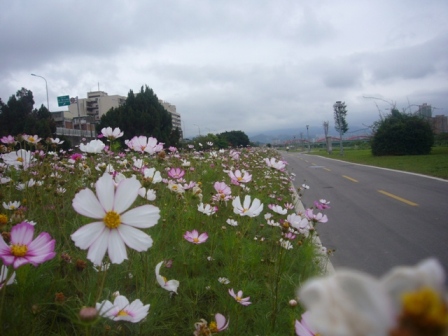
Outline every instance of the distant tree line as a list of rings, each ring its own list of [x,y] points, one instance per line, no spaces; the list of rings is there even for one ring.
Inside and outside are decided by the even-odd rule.
[[[32,91],[23,88],[9,98],[6,104],[0,99],[0,136],[12,135],[15,136],[19,134],[40,135],[38,136],[44,139],[49,137],[53,137],[56,131],[56,125],[49,110],[43,105],[38,109],[34,109],[34,100]]]

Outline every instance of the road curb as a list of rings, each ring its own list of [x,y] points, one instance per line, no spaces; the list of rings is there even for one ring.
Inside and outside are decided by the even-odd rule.
[[[326,257],[319,261],[320,262],[325,275],[331,275],[335,273],[335,269],[330,260],[330,257],[327,255]],[[291,182],[292,187],[294,191],[294,203],[295,209],[297,213],[304,213],[306,209],[304,207],[300,197],[297,192],[297,190],[293,185]],[[316,233],[313,237],[313,239],[314,243],[319,246],[323,246],[319,237]]]

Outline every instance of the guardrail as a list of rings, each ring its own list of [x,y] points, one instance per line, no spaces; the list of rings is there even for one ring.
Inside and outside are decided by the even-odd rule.
[[[96,131],[90,130],[82,130],[65,128],[57,127],[56,130],[56,134],[59,135],[71,136],[82,137],[86,137],[95,138],[97,134],[96,135]]]

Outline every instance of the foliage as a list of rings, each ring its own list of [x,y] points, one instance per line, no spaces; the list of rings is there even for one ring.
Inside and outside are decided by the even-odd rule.
[[[314,230],[308,236],[300,234],[291,242],[292,249],[284,249],[279,241],[287,230],[286,216],[270,211],[267,204],[292,203],[291,177],[288,173],[267,167],[264,158],[278,157],[277,151],[244,149],[239,150],[239,159],[228,151],[217,151],[212,146],[211,151],[194,151],[151,156],[146,153],[107,153],[71,158],[58,152],[43,157],[27,170],[8,168],[1,177],[11,179],[0,185],[0,202],[20,201],[23,205],[17,210],[0,209],[0,214],[9,221],[3,226],[4,238],[14,224],[25,219],[36,222],[36,232],[48,232],[56,241],[57,257],[37,267],[27,265],[17,269],[16,283],[1,289],[0,323],[2,334],[39,335],[193,335],[194,324],[202,319],[210,321],[218,311],[230,320],[227,335],[289,335],[293,333],[293,324],[303,311],[300,306],[289,306],[288,301],[295,297],[295,291],[305,280],[322,272],[320,261],[327,261],[327,255],[321,255],[313,240]],[[153,203],[140,196],[131,207],[147,204],[152,204],[160,208],[161,219],[154,227],[143,230],[153,238],[153,245],[146,253],[128,249],[128,259],[121,264],[111,264],[107,271],[98,271],[86,257],[86,251],[77,249],[69,235],[93,220],[75,213],[72,204],[75,195],[86,187],[94,190],[94,184],[106,170],[116,176],[136,177],[143,187],[155,190],[157,196]],[[81,320],[79,313],[83,307],[94,307],[97,302],[113,300],[112,294],[117,291],[132,301],[139,299],[145,304],[150,304],[149,315],[140,323],[118,322],[103,318],[93,318],[89,321]],[[257,217],[240,217],[233,212],[232,201],[213,201],[214,185],[218,181],[226,181],[233,196],[258,198],[264,205],[264,211]],[[142,174],[141,166],[157,169],[165,180],[170,178],[167,171],[175,166],[185,171],[182,184],[195,183],[201,192],[189,190],[179,194],[170,190],[165,182],[154,183]],[[180,281],[177,295],[164,290],[156,281],[155,266],[163,260],[166,264],[160,271],[163,276]],[[244,169],[252,174],[252,180],[244,185],[231,184],[229,176],[222,170]],[[195,246],[183,238],[185,232],[194,230],[208,233],[208,241]],[[244,291],[244,296],[250,296],[252,304],[246,307],[239,304],[227,292],[231,289]],[[209,216],[197,211],[201,202],[217,206],[219,211]],[[271,220],[284,223],[279,227],[268,225],[264,215],[272,214]],[[225,223],[228,218],[236,220],[239,226],[231,226]],[[220,283],[218,277],[226,277],[231,283]]]
[[[33,95],[32,91],[23,88],[18,90],[16,94],[11,96],[5,105],[0,99],[0,136],[5,136],[11,134],[16,135],[25,133],[31,135],[39,134],[42,138],[52,137],[56,130],[56,125],[48,109],[43,105],[38,109],[33,109],[34,103]]]
[[[433,147],[430,154],[417,156],[413,155],[397,156],[373,156],[370,149],[347,150],[344,157],[338,159],[345,161],[380,167],[417,173],[425,175],[448,179],[448,147]],[[322,151],[310,152],[313,154],[330,157],[323,149]]]
[[[425,155],[431,153],[431,148],[434,143],[434,136],[430,124],[425,120],[418,116],[399,112],[398,110],[394,109],[391,114],[382,120],[373,137],[371,147],[373,156],[396,155]]]
[[[131,89],[128,95],[126,101],[122,106],[110,109],[107,113],[102,116],[100,122],[97,126],[97,132],[100,133],[102,128],[106,127],[110,127],[114,128],[119,127],[124,133],[124,137],[120,139],[130,139],[138,135],[150,136],[156,138],[167,146],[178,146],[180,135],[179,130],[172,130],[172,123],[171,114],[165,110],[158,98],[148,86],[142,86],[140,92],[135,95]]]
[[[347,132],[348,130],[348,125],[346,121],[346,119],[347,111],[345,102],[342,102],[338,101],[333,105],[334,111],[335,129],[341,136]]]
[[[249,137],[242,131],[225,131],[227,132],[220,133],[219,136],[227,141],[228,144],[232,147],[245,147],[249,145]]]

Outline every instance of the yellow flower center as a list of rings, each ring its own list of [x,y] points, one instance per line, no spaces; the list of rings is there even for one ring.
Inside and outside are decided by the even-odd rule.
[[[212,333],[216,333],[218,332],[217,325],[215,321],[214,321],[209,324],[209,328]]]
[[[25,160],[21,157],[17,157],[16,161],[22,162]]]
[[[8,221],[8,217],[6,215],[2,214],[0,214],[0,225],[6,225]]]
[[[128,311],[123,310],[120,310],[116,316],[128,316],[130,315],[126,312]]]
[[[199,241],[199,239],[197,238],[193,238],[193,242],[196,243],[200,242]]]
[[[178,186],[177,185],[173,185],[172,188],[172,190],[177,191],[178,190]]]
[[[34,137],[30,136],[28,139],[29,142],[34,142],[35,141]]]
[[[121,223],[120,215],[114,211],[108,211],[105,216],[103,220],[106,226],[111,229],[116,229]]]
[[[28,249],[27,245],[12,245],[10,248],[10,253],[16,257],[24,257],[26,254]]]
[[[241,297],[237,296],[236,299],[236,301],[240,302],[242,299]]]
[[[448,327],[448,311],[446,303],[440,295],[432,289],[427,287],[424,287],[419,290],[403,294],[402,299],[403,309],[400,321],[405,324],[423,332],[430,332],[427,334],[435,334],[435,332],[446,331]]]
[[[237,177],[237,180],[240,181],[244,178],[241,177]]]

